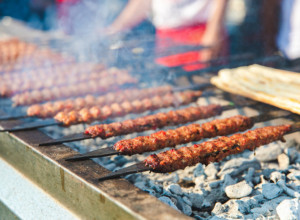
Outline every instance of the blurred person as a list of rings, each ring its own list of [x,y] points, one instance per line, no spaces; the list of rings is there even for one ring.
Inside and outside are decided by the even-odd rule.
[[[128,4],[114,22],[110,25],[106,31],[109,34],[114,34],[131,29],[145,19],[151,15],[152,21],[156,29],[156,52],[167,51],[175,46],[200,46],[209,47],[201,51],[195,50],[159,58],[155,59],[157,63],[170,67],[177,66],[184,66],[184,70],[196,70],[204,67],[206,65],[197,61],[207,61],[227,54],[227,36],[224,24],[224,17],[228,0],[129,0]]]
[[[106,26],[114,20],[117,14],[123,9],[125,4],[126,4],[127,0],[55,0],[57,7],[57,11],[58,25],[61,30],[68,34],[75,35],[85,33],[91,35],[95,32],[96,28],[102,27]]]
[[[300,57],[300,4],[300,0],[282,0],[281,3],[281,14],[280,27],[279,32],[277,36],[277,45],[279,49],[283,54],[285,57],[291,60],[299,59]]]

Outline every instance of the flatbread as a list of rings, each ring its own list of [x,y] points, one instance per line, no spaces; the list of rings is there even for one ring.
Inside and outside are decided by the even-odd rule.
[[[255,64],[250,66],[231,69],[227,69],[221,70],[217,76],[211,79],[211,83],[219,88],[231,93],[237,94],[281,108],[295,113],[300,114],[300,74],[288,71],[280,70]]]

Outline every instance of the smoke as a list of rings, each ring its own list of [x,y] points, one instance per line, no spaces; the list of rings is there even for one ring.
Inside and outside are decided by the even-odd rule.
[[[107,60],[107,51],[112,40],[106,36],[104,32],[105,28],[113,21],[123,8],[126,2],[118,0],[111,1],[109,0],[86,0],[84,1],[78,1],[72,4],[63,4],[59,6],[57,11],[58,15],[58,29],[72,36],[72,42],[69,48],[72,50],[72,54],[76,56],[81,61],[95,61],[102,62]]]

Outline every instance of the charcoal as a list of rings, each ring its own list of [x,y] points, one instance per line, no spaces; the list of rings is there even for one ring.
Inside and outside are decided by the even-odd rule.
[[[181,187],[177,184],[172,184],[168,186],[167,189],[168,190],[172,193],[179,195],[182,195],[183,193]]]
[[[273,183],[266,183],[268,184],[263,184],[262,187],[262,193],[266,199],[270,199],[270,200],[275,198],[279,196],[282,192],[284,190],[275,184]]]

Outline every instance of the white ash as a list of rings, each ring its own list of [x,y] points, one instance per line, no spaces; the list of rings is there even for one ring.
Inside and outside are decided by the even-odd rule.
[[[126,179],[142,190],[156,197],[161,201],[169,205],[175,209],[197,219],[278,219],[277,206],[284,200],[290,201],[294,198],[298,198],[300,193],[300,161],[299,144],[293,140],[286,143],[277,142],[261,147],[254,152],[246,151],[237,155],[232,155],[217,163],[213,163],[206,166],[201,164],[171,173],[164,174],[152,173],[133,174],[126,176]],[[153,133],[153,131],[146,131],[102,140],[98,138],[66,144],[80,153],[83,153],[103,147],[111,146],[118,141],[124,139],[132,138]],[[115,156],[102,158],[93,160],[103,166],[112,171],[126,167],[142,160],[151,153],[147,153],[142,155],[126,156]],[[44,128],[43,131],[55,138],[84,131],[87,125],[76,125],[69,128],[53,127]],[[248,189],[248,193],[240,194],[239,199],[229,198],[226,194],[226,188],[242,182]],[[231,110],[217,118],[223,118],[235,115],[239,113],[244,115],[243,110]],[[279,164],[278,156],[283,154],[288,157],[289,163],[284,166]],[[274,195],[270,196],[266,196],[266,183],[269,188],[275,187],[279,191]],[[132,118],[132,115],[121,118],[117,118],[116,121]],[[201,104],[204,105],[210,102],[208,99],[203,99]],[[214,118],[203,120],[198,120],[199,123],[210,121]],[[172,126],[160,130],[177,128],[179,126]],[[186,144],[188,147],[194,143]],[[141,115],[146,115],[150,113],[147,112]]]

